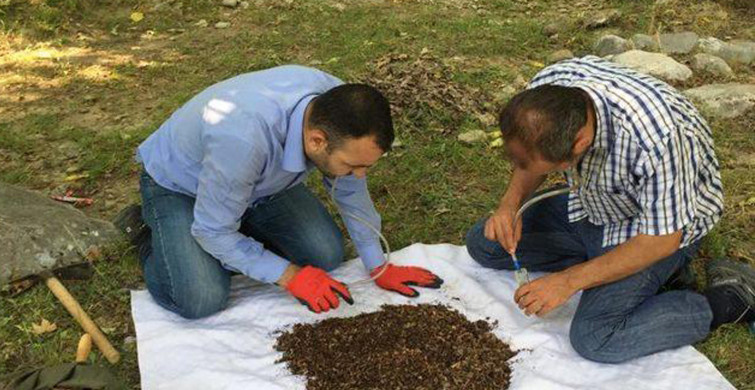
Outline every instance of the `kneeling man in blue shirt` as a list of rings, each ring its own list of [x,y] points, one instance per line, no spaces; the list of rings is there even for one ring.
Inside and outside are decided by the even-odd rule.
[[[308,173],[317,167],[330,194],[336,176],[335,202],[365,267],[374,276],[382,270],[385,261],[378,237],[370,228],[350,215],[355,215],[379,229],[381,220],[370,199],[365,178],[367,172],[392,145],[394,133],[388,100],[374,88],[363,84],[345,84],[335,77],[315,69],[298,66],[283,66],[236,76],[205,89],[182,106],[138,148],[137,159],[144,167],[140,180],[144,233],[137,237],[147,287],[158,304],[187,318],[205,317],[226,307],[231,273],[236,271],[256,280],[279,285],[317,314],[338,307],[340,299],[353,303],[347,287],[326,274],[340,265],[344,257],[343,236],[325,206],[303,185]],[[389,265],[375,281],[379,287],[409,296],[419,295],[410,285],[437,288],[443,280],[423,268]]]

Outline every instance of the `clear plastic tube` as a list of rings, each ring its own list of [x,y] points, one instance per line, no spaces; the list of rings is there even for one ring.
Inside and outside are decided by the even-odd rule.
[[[574,186],[570,187],[557,188],[550,190],[544,192],[531,198],[520,207],[515,216],[514,222],[514,226],[517,226],[519,220],[524,212],[531,206],[544,199],[563,194],[568,194],[571,190],[576,189],[579,184],[578,180],[575,177],[575,182]],[[520,286],[529,282],[529,275],[527,269],[521,265],[516,254],[516,249],[511,254],[515,269],[515,278],[518,285]]]
[[[387,269],[387,265],[391,263],[391,251],[389,243],[383,234],[375,227],[364,219],[352,213],[345,212],[345,214],[363,224],[377,234],[385,248],[386,253],[385,256],[385,260],[380,271],[373,276],[353,282],[345,283],[348,285],[357,285],[371,282],[380,277]],[[335,193],[338,177],[335,177],[333,181],[330,196],[332,202],[337,205],[335,197]]]

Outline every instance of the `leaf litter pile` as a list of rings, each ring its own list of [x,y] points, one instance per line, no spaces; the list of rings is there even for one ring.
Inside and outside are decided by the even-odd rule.
[[[437,58],[426,48],[417,57],[406,54],[389,54],[381,57],[371,64],[371,71],[364,81],[374,86],[386,95],[390,102],[395,116],[406,119],[409,123],[422,127],[423,118],[428,108],[436,113],[448,116],[447,121],[452,128],[443,130],[449,132],[461,124],[465,117],[470,116],[488,127],[495,119],[486,107],[492,99],[484,91],[453,81],[453,67]]]
[[[308,390],[371,389],[429,389],[435,390],[444,389],[508,389],[511,371],[507,361],[516,354],[490,331],[495,325],[482,320],[471,322],[458,312],[441,305],[416,305],[383,305],[379,311],[346,318],[333,318],[312,324],[298,324],[278,337],[275,348],[284,354],[278,363],[284,362],[293,374],[306,376]]]

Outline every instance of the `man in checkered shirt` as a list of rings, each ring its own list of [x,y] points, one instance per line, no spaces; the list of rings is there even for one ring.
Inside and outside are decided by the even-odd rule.
[[[674,89],[663,82],[593,56],[564,61],[542,70],[531,82],[527,90],[513,97],[499,117],[508,155],[514,166],[513,176],[496,212],[476,224],[467,235],[468,253],[483,266],[496,269],[515,269],[510,253],[516,252],[521,264],[529,270],[551,272],[518,288],[514,298],[525,314],[543,316],[567,301],[574,293],[583,292],[571,326],[570,337],[574,349],[585,358],[599,362],[617,363],[667,349],[699,342],[722,323],[755,321],[755,270],[739,262],[721,259],[708,263],[708,286],[701,294],[691,289],[673,289],[681,276],[689,274],[689,265],[702,239],[720,219],[724,207],[721,180],[710,128],[694,107]],[[569,195],[547,198],[528,209],[515,227],[515,213],[551,172],[568,171],[568,183],[574,188]]]

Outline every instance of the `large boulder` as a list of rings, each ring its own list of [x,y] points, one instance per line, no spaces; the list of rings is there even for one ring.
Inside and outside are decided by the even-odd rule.
[[[3,249],[0,258],[0,286],[45,271],[85,262],[83,254],[92,247],[97,247],[120,237],[118,232],[110,222],[89,218],[80,211],[67,204],[54,201],[39,194],[0,182],[0,245]]]
[[[635,49],[639,50],[648,51],[659,51],[659,44],[655,37],[649,35],[643,34],[636,34],[631,37],[631,41]]]
[[[684,94],[694,101],[702,105],[703,109],[712,115],[724,118],[733,118],[741,115],[755,106],[755,85],[751,84],[728,83],[726,84],[712,84],[686,90]]]
[[[692,76],[692,71],[685,65],[681,64],[665,54],[659,53],[653,53],[637,50],[631,50],[613,57],[612,61],[618,63],[636,70],[668,81],[683,81]]]

